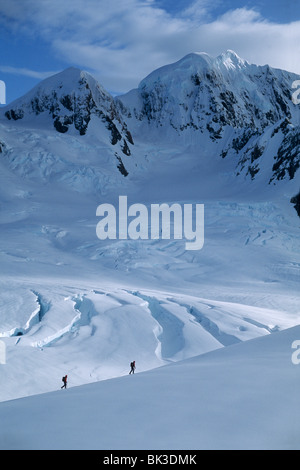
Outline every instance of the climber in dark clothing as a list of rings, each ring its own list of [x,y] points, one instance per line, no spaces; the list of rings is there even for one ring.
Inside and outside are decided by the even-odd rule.
[[[66,374],[63,378],[62,376],[63,386],[62,385],[61,389],[65,388],[66,390],[67,386],[67,376]]]
[[[133,375],[136,367],[135,366],[135,361],[134,361],[130,363],[131,370],[130,370],[129,374],[133,373]]]

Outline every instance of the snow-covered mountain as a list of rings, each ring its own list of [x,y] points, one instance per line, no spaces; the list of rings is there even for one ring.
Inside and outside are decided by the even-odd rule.
[[[111,95],[88,73],[72,67],[45,80],[40,84],[35,87],[23,97],[13,102],[4,112],[7,119],[16,121],[22,119],[28,120],[33,116],[39,116],[38,122],[41,122],[41,115],[45,118],[52,121],[55,128],[58,132],[63,133],[67,132],[71,126],[81,135],[85,134],[92,118],[97,117],[105,126],[101,126],[97,121],[100,133],[105,135],[104,127],[106,128],[110,137],[111,144],[114,145],[121,141],[123,154],[130,155],[129,144],[133,145],[132,137],[128,131],[125,123],[118,112],[113,99]]]
[[[219,155],[223,158],[236,158],[236,174],[247,174],[253,180],[267,159],[269,182],[285,178],[293,179],[300,165],[299,129],[299,108],[292,100],[292,83],[300,77],[295,74],[265,66],[258,66],[251,64],[237,56],[234,52],[230,50],[215,58],[203,53],[190,54],[174,64],[163,67],[153,72],[141,82],[138,88],[119,98],[123,106],[122,110],[129,126],[141,132],[145,139],[152,139],[158,134],[159,138],[171,142],[175,140],[179,144],[183,141],[191,147],[209,147],[211,152]]]
[[[205,54],[190,54],[178,62],[157,70],[144,79],[136,90],[114,98],[87,73],[72,68],[45,80],[24,96],[0,110],[0,338],[6,349],[6,364],[0,364],[0,401],[56,390],[63,375],[67,372],[71,385],[79,385],[128,374],[129,362],[135,358],[138,373],[217,350],[220,355],[230,346],[293,327],[299,323],[300,238],[299,225],[299,107],[292,102],[292,82],[300,77],[288,72],[251,65],[230,51],[215,59]],[[96,235],[98,204],[108,203],[117,208],[119,195],[128,195],[128,204],[143,203],[148,209],[152,203],[202,203],[205,207],[205,242],[201,251],[186,251],[184,240],[142,239],[99,240]]]
[[[85,135],[89,127],[94,127],[103,144],[114,149],[114,154],[117,168],[126,176],[126,172],[120,155],[130,156],[131,152],[130,148],[134,145],[132,137],[110,94],[88,73],[72,67],[43,81],[24,96],[18,99],[5,108],[1,110],[6,119],[13,122],[21,120],[23,125],[28,125],[39,128],[44,127],[47,131],[53,126],[61,134],[68,132],[74,135]],[[1,149],[5,148],[5,143],[1,143]]]

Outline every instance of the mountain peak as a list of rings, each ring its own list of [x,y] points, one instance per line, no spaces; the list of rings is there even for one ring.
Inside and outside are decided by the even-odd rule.
[[[229,58],[233,60],[240,61],[244,63],[245,61],[234,51],[230,49],[227,49],[226,51],[219,55],[221,56],[218,57],[222,57],[226,59]]]
[[[218,66],[220,63],[223,65],[228,69],[245,67],[248,63],[247,61],[238,56],[238,54],[232,50],[228,49],[228,50],[221,54],[215,59],[215,62]]]
[[[33,114],[40,114],[41,110],[38,108],[32,109],[32,103],[36,103],[39,101],[47,101],[50,107],[50,101],[53,105],[54,101],[59,100],[67,95],[79,95],[85,92],[86,85],[93,90],[98,89],[104,97],[107,95],[112,99],[109,94],[96,80],[94,77],[87,72],[75,67],[69,67],[46,78],[40,82],[25,94],[3,108],[1,114],[12,111],[20,111],[20,113],[14,114],[13,112],[13,119],[18,120],[18,115]]]
[[[153,71],[144,79],[140,83],[139,88],[146,86],[157,81],[167,81],[167,82],[176,76],[176,80],[183,78],[183,75],[187,73],[192,74],[196,74],[201,71],[204,72],[213,69],[223,72],[227,72],[231,70],[243,69],[248,65],[247,61],[239,57],[237,53],[229,49],[215,58],[205,52],[194,52],[188,54],[176,62],[163,66]]]
[[[97,119],[96,127],[105,127],[112,145],[119,143],[124,154],[129,155],[130,151],[128,143],[133,144],[132,139],[111,95],[102,87],[94,77],[87,72],[75,67],[70,67],[42,81],[26,94],[1,110],[1,115],[5,119],[16,121],[20,120],[40,122],[47,126],[52,123],[55,129],[62,134],[70,130],[81,135],[86,134],[91,119]],[[36,121],[35,117],[43,115],[45,119]]]
[[[182,64],[190,62],[194,62],[198,64],[208,65],[212,65],[213,60],[212,56],[205,52],[194,52],[188,54],[178,61],[176,64]]]
[[[298,146],[299,140],[299,110],[293,103],[291,97],[291,83],[298,78],[291,73],[249,63],[243,59],[234,51],[229,49],[215,58],[203,52],[188,54],[179,61],[156,70],[142,81],[135,95],[125,96],[124,103],[128,108],[127,116],[136,118],[135,126],[139,129],[143,127],[144,134],[148,137],[150,133],[156,134],[161,129],[161,139],[178,139],[179,144],[183,139],[200,148],[208,149],[210,142],[213,146],[210,153],[218,153],[222,158],[240,156],[237,166],[237,174],[243,172],[253,180],[260,170],[259,161],[267,152],[271,138],[273,147],[278,149],[278,155],[274,154],[270,159],[270,181],[286,177],[293,178],[299,166]],[[293,132],[293,124],[296,128]]]

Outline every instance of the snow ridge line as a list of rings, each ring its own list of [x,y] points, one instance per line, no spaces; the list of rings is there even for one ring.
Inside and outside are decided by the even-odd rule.
[[[235,336],[227,333],[221,330],[220,329],[217,324],[201,312],[196,307],[184,304],[178,304],[186,309],[188,313],[192,316],[194,321],[198,323],[212,336],[219,342],[224,346],[227,346],[241,342],[241,340]],[[171,299],[167,299],[171,302],[175,302]],[[213,305],[211,308],[215,308]]]
[[[147,303],[148,308],[152,316],[156,321],[158,325],[153,332],[159,343],[156,352],[157,357],[164,360],[169,360],[183,349],[185,345],[185,339],[183,334],[184,322],[182,321],[162,306],[162,302],[153,297],[147,296],[138,292],[131,292],[131,293]]]
[[[81,314],[79,312],[75,317],[70,324],[54,333],[54,334],[47,337],[45,339],[34,342],[31,343],[32,346],[38,348],[48,347],[59,340],[64,336],[69,333],[73,331],[74,326],[79,319]]]
[[[73,308],[76,315],[68,325],[42,340],[31,343],[33,347],[43,348],[51,345],[70,333],[74,334],[82,326],[89,325],[92,317],[98,315],[98,313],[95,308],[93,302],[84,295],[77,294],[77,295],[70,298],[66,298],[65,300],[70,300],[74,303]],[[95,329],[92,328],[91,336],[95,333]]]
[[[24,326],[19,326],[12,329],[8,331],[0,332],[0,337],[7,337],[22,336],[28,333],[34,325],[38,324],[49,309],[50,305],[45,302],[40,294],[32,290],[31,291],[33,295],[34,295],[36,299],[37,307],[30,315],[27,321]]]

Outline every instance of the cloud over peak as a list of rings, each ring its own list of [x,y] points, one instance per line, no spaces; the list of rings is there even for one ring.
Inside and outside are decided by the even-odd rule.
[[[206,0],[197,0],[179,11],[166,11],[153,0],[77,0],[70,1],[52,0],[37,1],[33,0],[11,0],[0,4],[0,22],[6,27],[39,37],[49,44],[54,55],[73,65],[90,70],[102,84],[113,92],[125,92],[137,86],[140,80],[156,68],[179,59],[190,52],[205,51],[215,57],[227,49],[232,49],[249,62],[260,64],[268,63],[272,66],[300,73],[298,58],[300,54],[300,20],[285,24],[274,23],[262,17],[258,10],[246,7],[229,10],[219,16],[213,14],[211,3]]]

